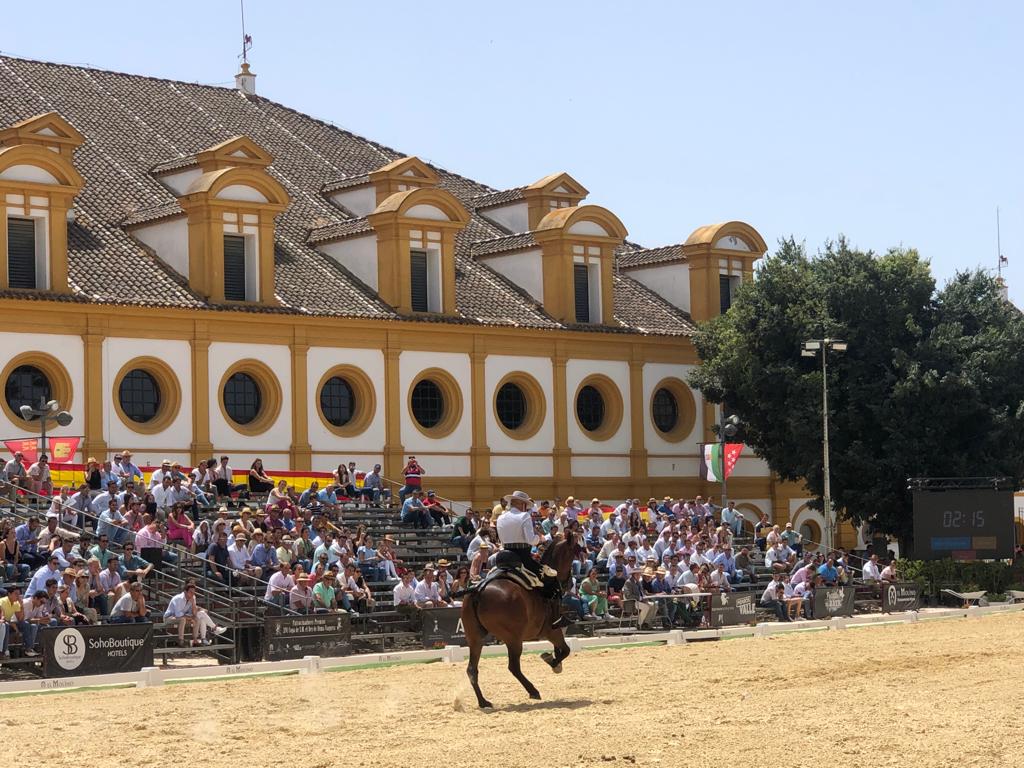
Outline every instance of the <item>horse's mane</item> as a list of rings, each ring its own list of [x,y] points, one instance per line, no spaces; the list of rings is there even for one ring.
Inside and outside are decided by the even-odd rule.
[[[571,538],[563,538],[555,543],[551,546],[546,548],[541,557],[540,561],[542,565],[550,565],[555,556],[555,553],[559,548],[564,547],[575,546],[575,541]]]

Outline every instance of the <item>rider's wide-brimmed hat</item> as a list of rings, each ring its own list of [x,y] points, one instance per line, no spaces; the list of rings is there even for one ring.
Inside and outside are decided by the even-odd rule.
[[[505,496],[504,499],[507,503],[513,500],[518,500],[528,504],[532,503],[533,501],[526,492],[520,490],[516,490]]]

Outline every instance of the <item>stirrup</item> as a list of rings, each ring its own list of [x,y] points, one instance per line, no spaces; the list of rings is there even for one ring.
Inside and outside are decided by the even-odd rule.
[[[566,614],[560,614],[551,625],[551,629],[559,629],[566,628],[572,625],[574,622],[571,621]]]

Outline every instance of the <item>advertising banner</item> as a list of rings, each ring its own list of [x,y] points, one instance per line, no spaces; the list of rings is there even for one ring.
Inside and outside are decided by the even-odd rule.
[[[153,625],[149,623],[135,624],[109,624],[105,625],[43,628],[40,633],[40,641],[43,648],[43,668],[45,677],[57,677],[134,672],[153,665]]]
[[[835,617],[843,617],[852,616],[854,612],[855,591],[853,587],[821,587],[814,590],[813,609],[813,619],[825,619]]]
[[[423,643],[424,649],[433,649],[442,648],[447,645],[464,646],[466,642],[461,614],[461,608],[438,608],[421,610]]]
[[[920,610],[921,605],[921,587],[917,583],[911,582],[881,584],[882,609],[885,613]]]
[[[722,593],[711,596],[711,617],[712,627],[748,624],[754,624],[756,619],[757,594],[753,592],[743,593]]]
[[[299,616],[265,618],[264,647],[264,658],[269,661],[276,661],[302,658],[307,655],[328,656],[342,656],[351,654],[351,620],[348,614],[331,613]]]

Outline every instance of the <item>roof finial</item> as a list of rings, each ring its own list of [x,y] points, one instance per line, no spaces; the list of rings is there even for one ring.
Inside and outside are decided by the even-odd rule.
[[[244,13],[244,0],[240,0],[240,10],[242,33],[242,49],[241,58],[243,63],[243,69],[248,69],[244,65],[247,64],[247,54],[252,45],[252,37],[246,33]]]
[[[252,37],[246,33],[245,27],[244,10],[244,0],[240,0],[240,4],[242,31],[242,41],[241,64],[240,71],[235,76],[236,88],[245,95],[255,95],[255,73],[250,72],[249,64],[247,58],[247,54],[252,46]]]

